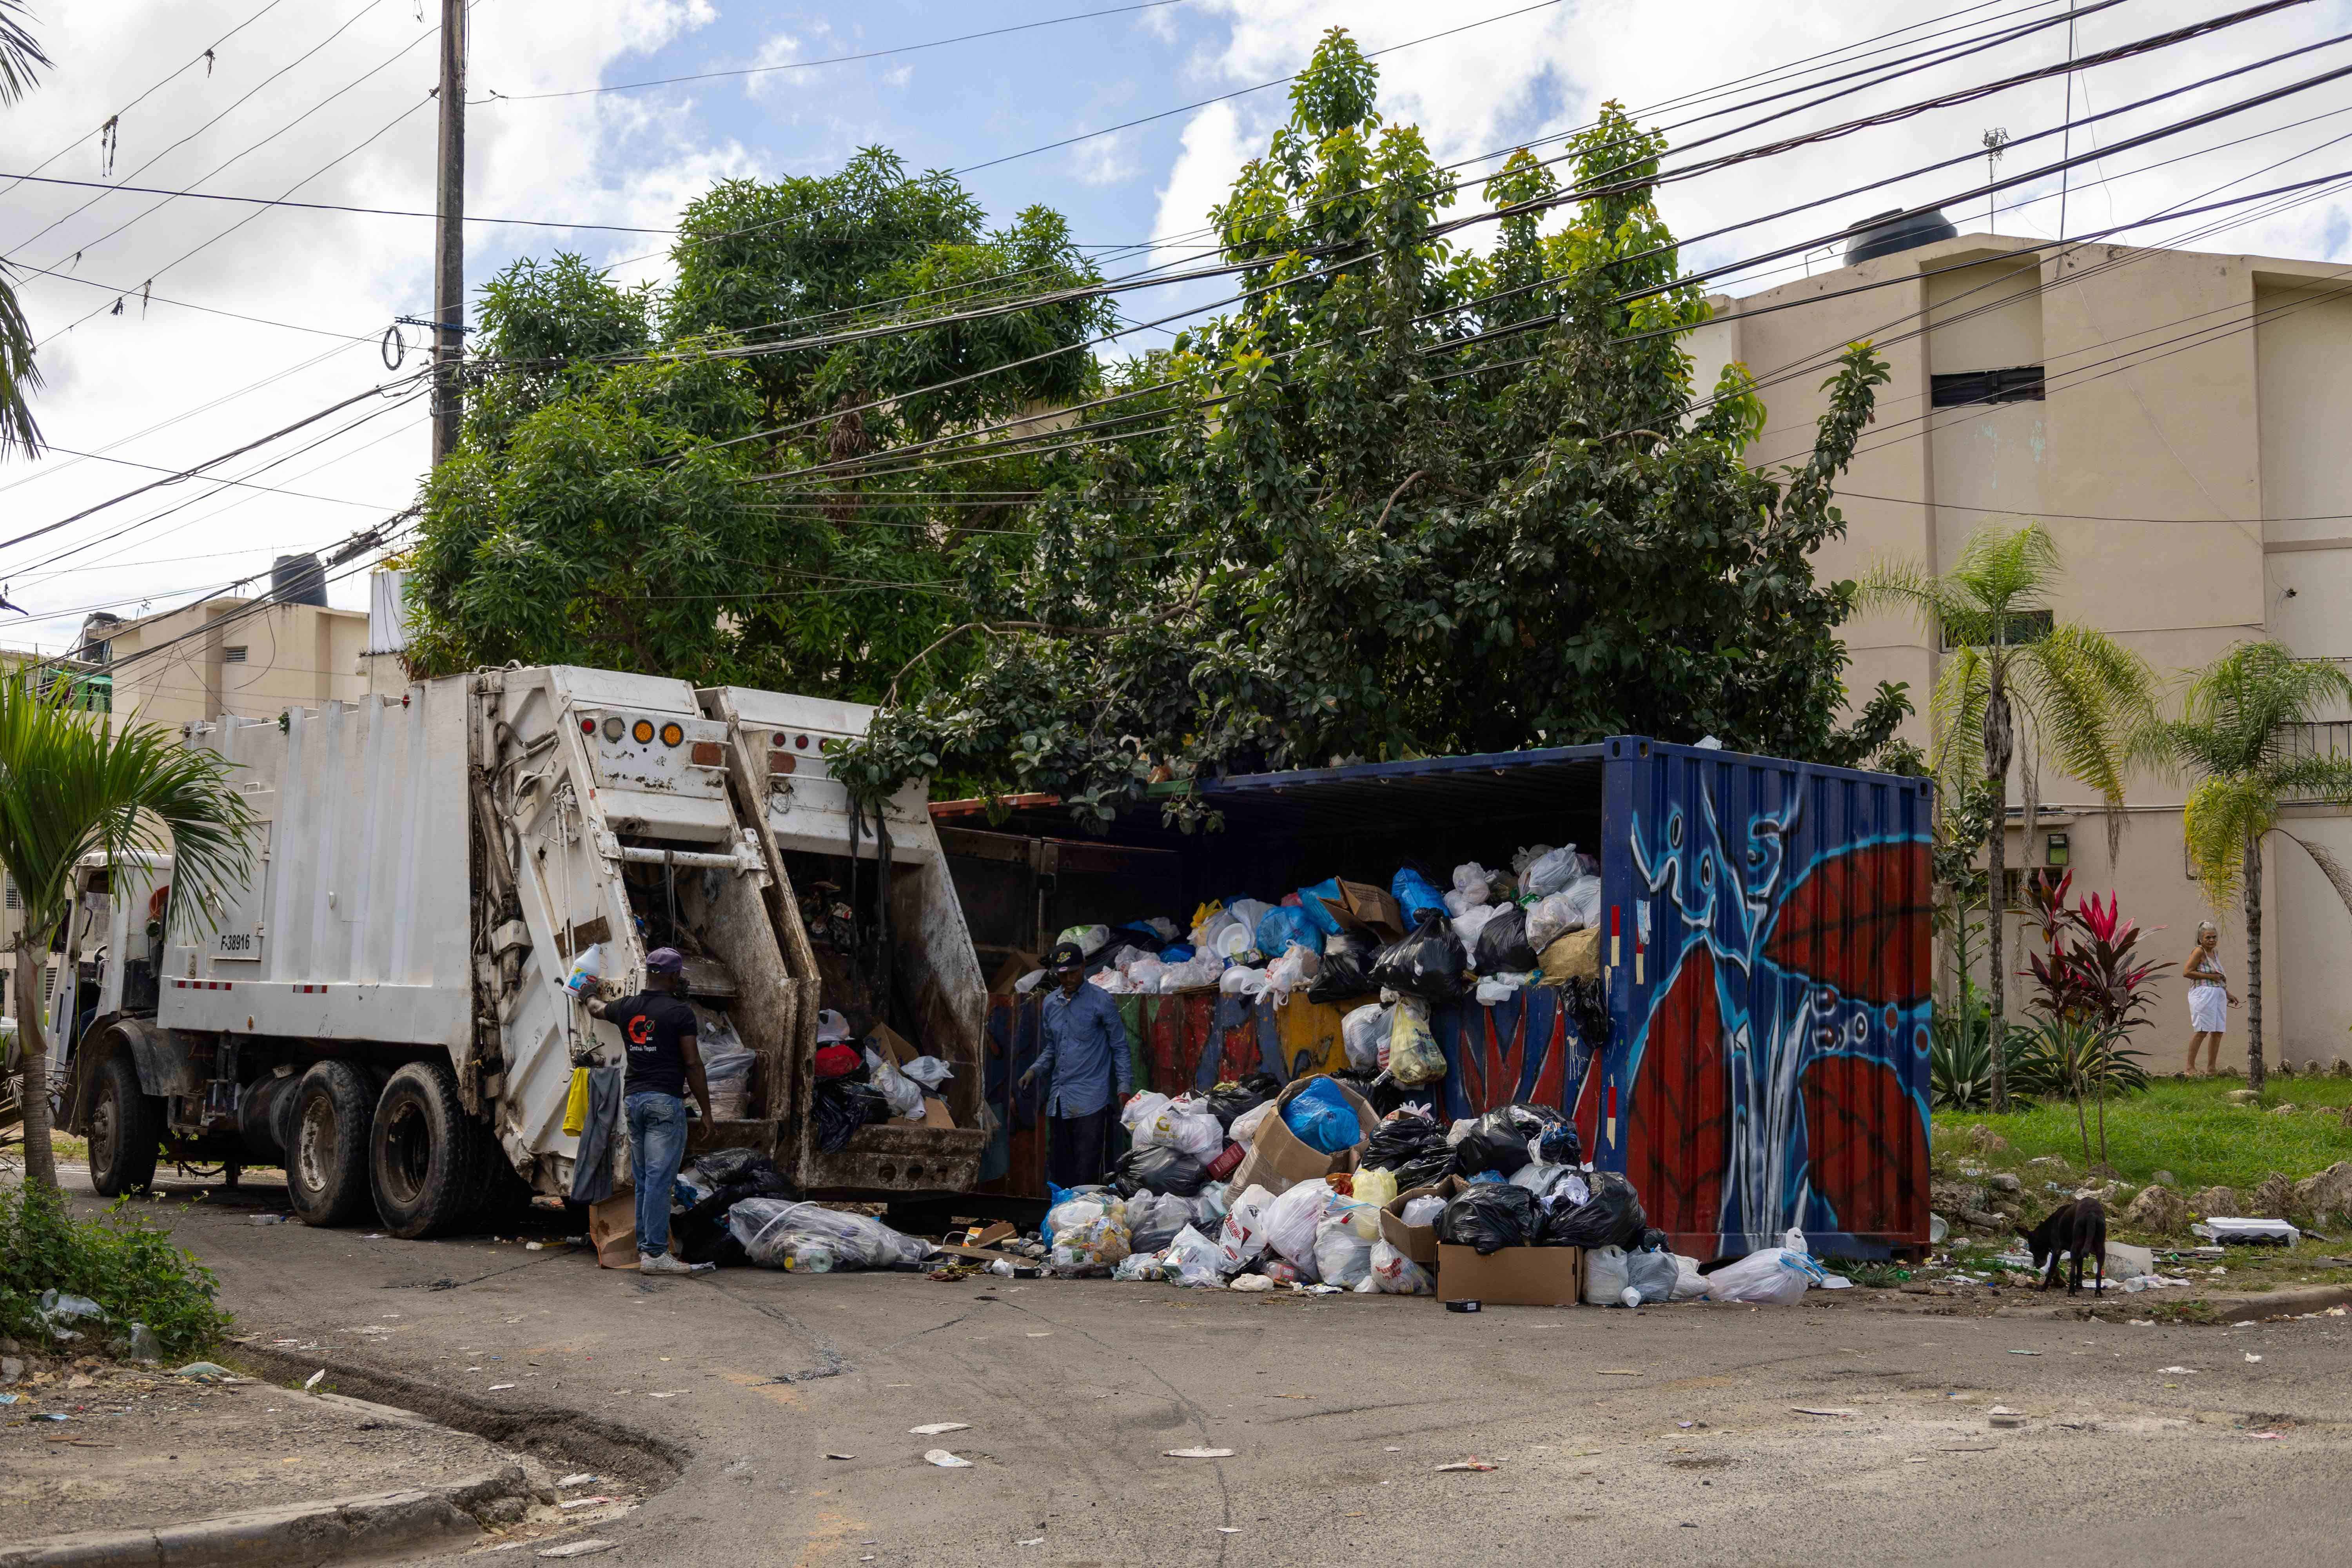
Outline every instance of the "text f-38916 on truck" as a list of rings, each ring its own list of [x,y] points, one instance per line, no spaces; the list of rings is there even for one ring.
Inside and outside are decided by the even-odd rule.
[[[853,1163],[861,1191],[944,1194],[970,1186],[980,1155],[981,987],[959,910],[951,921],[899,919],[901,962],[849,998],[813,955],[775,826],[772,733],[804,707],[821,720],[842,705],[751,693],[770,722],[758,733],[683,681],[569,667],[492,669],[419,683],[399,696],[187,725],[185,742],[220,754],[257,822],[249,872],[206,921],[172,906],[167,857],[86,866],[56,1016],[70,1047],[66,1125],[89,1138],[92,1184],[108,1195],[149,1184],[159,1158],[285,1167],[290,1207],[310,1225],[333,1225],[375,1214],[391,1235],[421,1237],[467,1223],[507,1194],[570,1194],[581,1141],[563,1127],[573,1068],[619,1063],[623,1042],[564,982],[592,948],[608,984],[635,985],[653,948],[680,948],[706,1060],[732,1058],[744,1082],[689,1147],[754,1147],[813,1187],[825,1173],[800,1168],[817,1013],[847,1003],[879,1037],[911,1037],[961,1070],[943,1091],[946,1125],[866,1129],[893,1157]],[[888,903],[930,893],[923,877],[869,878],[864,907],[847,906],[851,931],[890,931]],[[920,837],[913,858],[939,864],[936,838]],[[917,941],[962,951],[907,953]]]

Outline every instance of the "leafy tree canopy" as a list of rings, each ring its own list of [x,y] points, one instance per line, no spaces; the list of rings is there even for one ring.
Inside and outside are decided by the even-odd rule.
[[[1131,367],[1131,384],[1160,391],[1087,416],[1105,426],[1150,407],[1165,430],[1097,448],[1033,510],[1035,542],[1020,571],[994,579],[959,633],[987,647],[970,672],[890,710],[841,765],[861,790],[939,773],[995,792],[1052,791],[1100,822],[1139,802],[1158,777],[1565,743],[1630,731],[1843,763],[1867,756],[1908,710],[1899,688],[1883,687],[1853,731],[1836,728],[1845,657],[1835,635],[1854,591],[1813,579],[1811,554],[1844,528],[1831,496],[1888,372],[1864,344],[1842,359],[1810,458],[1769,473],[1740,461],[1763,413],[1736,366],[1710,399],[1695,397],[1676,332],[1706,320],[1647,184],[1665,143],[1610,106],[1568,162],[1578,202],[1565,228],[1545,235],[1533,210],[1505,218],[1490,255],[1462,249],[1439,231],[1451,188],[1417,130],[1381,120],[1374,68],[1336,30],[1292,90],[1293,115],[1214,215],[1229,258],[1251,264],[1240,306]],[[1556,195],[1553,174],[1522,153],[1485,187],[1489,206]]]
[[[782,492],[760,476],[856,460],[911,440],[942,441],[935,458],[963,458],[961,433],[1085,399],[1100,382],[1093,356],[1076,350],[1108,323],[1099,298],[905,330],[904,321],[971,312],[1015,295],[1079,289],[1097,280],[1053,211],[1035,206],[997,231],[950,175],[911,176],[887,149],[871,148],[832,177],[726,182],[688,206],[674,249],[677,279],[667,291],[619,288],[574,255],[515,262],[482,289],[462,446],[428,480],[413,587],[415,663],[433,673],[509,660],[573,662],[868,699],[958,617],[967,595],[1024,556],[1024,502],[1067,465],[1061,456],[1005,454],[875,477],[857,472]],[[951,650],[932,673],[951,678],[971,656]]]

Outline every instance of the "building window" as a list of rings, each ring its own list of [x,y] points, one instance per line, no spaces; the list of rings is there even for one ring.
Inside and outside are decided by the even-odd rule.
[[[247,649],[245,645],[226,647],[224,650],[224,662],[229,664],[242,664],[247,662]]]
[[[21,910],[21,901],[17,887],[11,875],[5,879],[5,909],[13,911]]]
[[[1943,407],[2043,400],[2046,395],[2044,368],[2039,365],[1932,375],[1931,405]]]

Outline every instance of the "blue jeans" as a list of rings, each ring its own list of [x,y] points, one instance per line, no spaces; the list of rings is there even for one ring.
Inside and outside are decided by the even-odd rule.
[[[677,1097],[649,1090],[627,1095],[624,1107],[631,1141],[637,1247],[641,1256],[659,1256],[668,1251],[672,1192],[688,1142],[688,1123],[685,1102]]]

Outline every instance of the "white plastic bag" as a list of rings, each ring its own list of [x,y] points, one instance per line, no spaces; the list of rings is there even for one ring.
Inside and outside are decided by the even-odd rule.
[[[1180,933],[1180,929],[1172,920],[1165,916],[1152,916],[1141,922],[1158,935],[1163,942],[1173,942]]]
[[[1674,1254],[1663,1251],[1634,1251],[1627,1254],[1626,1264],[1629,1288],[1633,1289],[1643,1304],[1673,1300],[1679,1280],[1679,1261]]]
[[[1514,873],[1520,879],[1520,892],[1527,892],[1524,881],[1528,869],[1537,860],[1552,852],[1552,847],[1547,844],[1520,847],[1513,855],[1511,863]]]
[[[1487,923],[1503,910],[1500,905],[1482,904],[1468,909],[1452,920],[1451,924],[1475,967],[1475,958],[1478,936]]]
[[[1114,1194],[1105,1192],[1066,1200],[1048,1212],[1045,1227],[1053,1239],[1047,1260],[1050,1267],[1060,1273],[1086,1273],[1113,1266],[1129,1255],[1130,1234],[1128,1227],[1125,1205]]]
[[[900,1069],[905,1076],[929,1089],[936,1090],[941,1084],[954,1076],[951,1065],[935,1056],[924,1055],[908,1063]]]
[[[1265,1211],[1264,1221],[1266,1244],[1275,1253],[1302,1267],[1312,1265],[1317,1228],[1333,1194],[1327,1181],[1318,1178],[1292,1186],[1275,1198]]]
[[[1181,1229],[1162,1255],[1164,1262],[1173,1270],[1175,1282],[1181,1287],[1221,1288],[1227,1271],[1219,1244],[1190,1225]]]
[[[1046,977],[1047,972],[1041,968],[1027,973],[1015,981],[1013,988],[1016,994],[1026,995],[1034,992]]]
[[[1164,1103],[1158,1112],[1135,1133],[1137,1147],[1162,1143],[1203,1162],[1213,1161],[1225,1142],[1224,1129],[1200,1096],[1189,1096]]]
[[[1105,969],[1089,975],[1087,982],[1111,994],[1129,994],[1136,993],[1137,987],[1126,974],[1116,969]]]
[[[1350,1290],[1369,1276],[1373,1241],[1359,1233],[1347,1214],[1338,1210],[1348,1202],[1341,1198],[1318,1225],[1314,1244],[1315,1265],[1322,1283]]]
[[[1143,994],[1158,994],[1169,966],[1156,957],[1145,956],[1139,958],[1126,970],[1129,980],[1138,992]]]
[[[1481,977],[1475,988],[1475,1000],[1482,1005],[1492,1006],[1507,1001],[1529,981],[1530,976],[1524,973],[1507,973]]]
[[[1159,979],[1159,989],[1163,994],[1217,985],[1225,967],[1225,960],[1219,952],[1205,947],[1197,951],[1192,958],[1164,967]]]
[[[1822,1270],[1807,1253],[1783,1247],[1762,1248],[1706,1277],[1708,1297],[1714,1300],[1771,1304],[1792,1304],[1801,1300],[1808,1289],[1823,1279]]]
[[[1528,909],[1527,919],[1527,935],[1529,947],[1539,953],[1559,936],[1578,926],[1571,892],[1562,891],[1543,897]]]
[[[1370,1276],[1381,1292],[1409,1295],[1434,1295],[1434,1284],[1427,1271],[1386,1240],[1374,1242],[1370,1257]]]
[[[1275,1106],[1273,1100],[1268,1100],[1235,1118],[1228,1131],[1229,1140],[1247,1149],[1253,1146],[1257,1131],[1267,1116],[1274,1113]]]
[[[1401,998],[1392,1008],[1386,1069],[1397,1083],[1409,1088],[1443,1079],[1447,1070],[1445,1060],[1429,1026],[1427,1003],[1418,998]]]
[[[1171,1097],[1148,1090],[1134,1096],[1120,1111],[1120,1121],[1129,1131],[1131,1143],[1138,1147],[1149,1146],[1155,1139],[1150,1130],[1166,1109],[1173,1103]]]
[[[1573,844],[1548,852],[1531,860],[1522,873],[1519,890],[1522,895],[1539,897],[1565,889],[1572,881],[1591,868],[1578,854]]]
[[[1220,981],[1220,989],[1223,994],[1255,996],[1265,994],[1269,983],[1265,970],[1237,964],[1224,971]]]
[[[1349,1011],[1342,1018],[1342,1034],[1345,1050],[1350,1068],[1360,1070],[1375,1072],[1379,1070],[1387,1031],[1387,1009],[1375,1001]]]
[[[1707,1279],[1700,1272],[1698,1259],[1682,1255],[1673,1255],[1676,1271],[1671,1300],[1680,1301],[1701,1299],[1707,1294]]]
[[[921,1088],[908,1079],[872,1047],[868,1047],[865,1051],[869,1084],[884,1095],[895,1116],[919,1121],[924,1115]]]
[[[1605,1307],[1622,1305],[1622,1298],[1629,1284],[1626,1251],[1621,1247],[1612,1245],[1587,1250],[1584,1256],[1585,1279],[1584,1301],[1588,1304]]]
[[[1249,899],[1239,899],[1229,907],[1228,912],[1239,922],[1243,934],[1240,949],[1234,950],[1235,954],[1254,950],[1255,932],[1259,924],[1275,906],[1265,901]]]
[[[1237,1271],[1258,1258],[1265,1248],[1265,1212],[1275,1200],[1273,1194],[1261,1185],[1252,1184],[1234,1201],[1220,1228],[1219,1247],[1225,1273]]]
[[[1286,1002],[1292,992],[1312,984],[1319,969],[1319,955],[1303,944],[1294,942],[1269,965],[1266,973],[1267,987],[1277,1002]]]
[[[1599,924],[1602,886],[1601,878],[1596,874],[1585,874],[1574,879],[1559,896],[1567,900],[1570,917],[1569,930],[1588,929]]]
[[[1447,1200],[1436,1194],[1425,1194],[1408,1200],[1404,1205],[1400,1216],[1408,1227],[1416,1228],[1433,1227],[1445,1208]]]
[[[1109,930],[1107,925],[1096,924],[1092,925],[1076,925],[1062,931],[1056,940],[1056,945],[1066,942],[1076,945],[1083,954],[1090,958],[1099,952],[1109,942]]]

